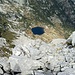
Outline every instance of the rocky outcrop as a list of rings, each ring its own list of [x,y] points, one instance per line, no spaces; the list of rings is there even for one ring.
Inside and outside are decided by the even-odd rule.
[[[9,30],[16,33],[16,39],[13,40],[12,45],[13,43],[15,47],[11,48],[12,52],[12,55],[8,58],[0,58],[0,72],[2,75],[4,71],[7,75],[8,75],[10,73],[19,72],[21,73],[18,75],[72,75],[70,74],[75,75],[75,50],[74,45],[75,43],[74,38],[73,36],[75,35],[73,31],[73,33],[68,40],[64,39],[55,39],[48,43],[45,42],[40,39],[31,39],[31,37],[27,35],[26,34],[26,33],[21,30],[23,30],[25,31],[27,25],[35,25],[35,23],[31,23],[32,19],[34,20],[32,17],[31,19],[29,14],[32,14],[28,11],[30,10],[31,12],[32,10],[41,17],[39,19],[42,21],[43,18],[46,22],[47,21],[52,24],[51,19],[54,19],[54,14],[57,18],[57,15],[62,21],[69,23],[74,24],[73,19],[74,21],[74,9],[71,8],[75,6],[70,4],[73,3],[68,0],[67,1],[63,0],[62,1],[56,0],[33,0],[33,2],[30,0],[25,0],[28,1],[28,8],[27,6],[24,11],[24,8],[25,7],[20,7],[18,3],[16,5],[16,3],[11,1],[11,5],[10,2],[10,0],[1,0],[0,3],[1,9],[0,11],[5,17],[9,22],[8,23]],[[0,38],[0,47],[5,47],[5,46],[10,49],[8,45],[7,44],[7,40],[4,38]],[[66,44],[66,40],[68,43],[71,39],[71,45],[72,47]],[[67,9],[70,9],[70,8],[72,9],[67,11]],[[66,3],[63,5],[64,1]],[[68,7],[66,6],[65,5],[65,4],[69,6]],[[67,14],[70,12],[70,15]],[[24,28],[23,26],[25,26],[25,30]],[[35,17],[39,18],[36,16],[35,16]],[[58,19],[57,23],[59,21]],[[53,35],[53,36],[57,37],[54,35]],[[20,28],[22,27],[23,29]],[[3,65],[3,70],[2,68]],[[0,15],[2,15],[1,13]],[[9,64],[10,62],[10,66]],[[9,72],[8,74],[8,70]],[[5,4],[2,4],[3,3]],[[2,9],[3,8],[5,9]],[[31,9],[32,8],[34,9]],[[28,13],[25,13],[26,12]],[[23,21],[24,20],[26,21]]]
[[[66,43],[70,45],[71,44],[73,46],[75,46],[75,31],[74,31],[67,40]]]
[[[8,63],[10,63],[11,69],[14,71],[21,72],[21,75],[31,75],[29,74],[34,75],[64,75],[68,74],[68,75],[72,74],[75,75],[74,70],[75,72],[75,55],[74,57],[75,52],[75,48],[73,47],[69,48],[69,46],[67,46],[66,41],[65,39],[55,39],[51,41],[53,42],[47,43],[46,43],[39,39],[34,40],[23,35],[22,35],[15,40],[13,42],[15,45],[16,46],[12,49],[13,53],[9,58],[7,62]],[[0,63],[1,65],[1,61]]]

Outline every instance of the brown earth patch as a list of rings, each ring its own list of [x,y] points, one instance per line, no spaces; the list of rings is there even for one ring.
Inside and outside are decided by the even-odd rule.
[[[54,28],[50,26],[43,25],[39,27],[43,27],[45,32],[44,34],[40,35],[34,35],[31,30],[30,28],[26,30],[27,35],[34,39],[40,39],[46,42],[49,42],[53,40],[51,39],[62,38],[66,38],[64,36],[64,32],[62,28],[59,26],[58,26]],[[36,27],[35,25],[34,27]],[[59,32],[58,30],[59,28]],[[32,28],[33,28],[33,27],[32,26]]]

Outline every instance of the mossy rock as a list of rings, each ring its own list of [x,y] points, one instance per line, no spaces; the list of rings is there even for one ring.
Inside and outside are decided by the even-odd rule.
[[[9,47],[10,48],[14,48],[16,46],[14,44],[10,44]]]
[[[9,57],[12,53],[13,52],[8,49],[4,47],[1,47],[0,50],[0,57]]]
[[[8,44],[11,44],[12,42],[16,37],[15,38],[15,33],[8,30],[4,32],[3,31],[2,37],[5,38]]]

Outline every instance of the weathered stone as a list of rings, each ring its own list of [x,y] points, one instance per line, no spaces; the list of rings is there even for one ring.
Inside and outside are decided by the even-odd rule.
[[[11,65],[11,68],[13,71],[17,63],[20,68],[22,73],[22,75],[23,75],[27,74],[32,73],[33,70],[36,69],[38,69],[41,65],[43,68],[44,64],[43,63],[35,60],[33,60],[30,58],[21,57],[17,56],[13,56],[9,58],[9,61]],[[25,65],[25,66],[24,67],[24,65]]]
[[[6,44],[6,39],[4,38],[0,38],[0,47],[7,45]]]
[[[67,42],[66,40],[67,44],[72,44],[72,46],[75,46],[75,31],[74,31],[67,40]]]

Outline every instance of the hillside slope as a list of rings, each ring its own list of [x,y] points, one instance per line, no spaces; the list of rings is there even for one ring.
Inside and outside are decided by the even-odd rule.
[[[14,75],[18,74],[19,75],[75,75],[75,46],[74,48],[75,42],[75,32],[71,32],[74,31],[74,20],[75,16],[74,11],[75,11],[74,6],[75,6],[72,0],[0,0],[0,75]],[[45,32],[41,35],[37,35],[33,34],[32,29],[32,28],[36,28],[34,27],[42,27],[44,31]],[[22,5],[22,2],[20,5],[20,1],[21,1],[25,4]],[[69,36],[72,33],[72,34],[69,38]],[[67,40],[64,38],[68,38]]]
[[[0,24],[0,37],[2,37],[6,39],[8,45],[6,47],[2,47],[1,50],[9,52],[11,55],[11,49],[16,45],[12,44],[13,40],[20,36],[20,34],[22,34],[23,32],[24,35],[33,39],[40,39],[46,42],[49,42],[53,40],[51,39],[60,38],[68,38],[68,37],[72,32],[74,29],[74,15],[75,17],[74,12],[74,6],[75,6],[72,0],[70,2],[69,0],[65,2],[65,0],[60,0],[62,1],[56,0],[32,0],[34,1],[30,0],[24,0],[24,3],[26,4],[21,5],[19,4],[19,0],[18,2],[11,0],[1,0],[0,3],[0,21],[1,19]],[[38,27],[36,26],[43,27],[44,29],[44,31],[45,33],[39,36],[40,35],[34,35],[31,30],[34,27]],[[71,9],[72,10],[67,10],[67,9]],[[64,1],[65,3],[63,6]],[[70,13],[70,15],[67,14]],[[73,4],[71,4],[72,2]]]

